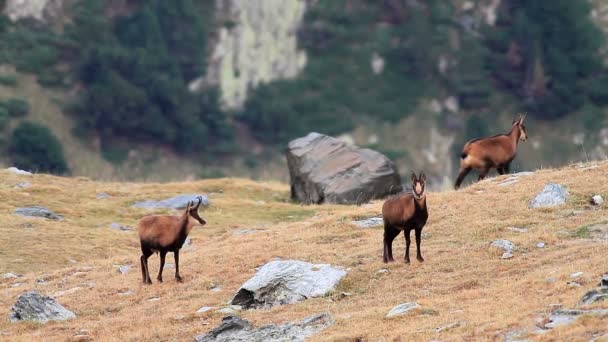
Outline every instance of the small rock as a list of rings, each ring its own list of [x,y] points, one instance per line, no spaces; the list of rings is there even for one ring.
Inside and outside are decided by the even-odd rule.
[[[208,197],[206,195],[192,194],[186,195],[180,195],[170,198],[158,201],[154,200],[148,200],[135,203],[131,206],[146,209],[185,209],[189,201],[197,201],[197,197],[200,196],[202,199],[201,206],[206,207],[210,206]]]
[[[383,225],[383,218],[381,217],[372,217],[366,219],[354,221],[352,223],[359,228],[370,228],[379,226]]]
[[[540,242],[536,244],[536,247],[539,248],[543,248],[545,247],[545,243],[544,242]]]
[[[24,284],[19,282],[17,283],[10,284],[10,287],[13,288],[14,288],[18,287]]]
[[[501,257],[501,259],[510,259],[514,257],[513,253],[511,252],[505,252]]]
[[[30,207],[26,207],[20,208],[15,209],[13,213],[16,215],[28,217],[39,217],[53,220],[62,221],[64,220],[63,216],[55,214],[55,213],[44,207],[38,206],[34,206]]]
[[[135,294],[135,292],[131,290],[122,290],[118,292],[118,295],[121,296],[129,296]]]
[[[548,183],[544,188],[529,204],[529,208],[541,208],[557,206],[565,204],[569,194],[566,188],[561,185],[553,183]]]
[[[253,234],[258,232],[260,230],[254,229],[242,229],[244,230],[239,230],[233,233],[233,234],[238,236],[239,235],[248,235]]]
[[[580,277],[585,273],[583,272],[575,272],[571,274],[570,273],[570,278],[576,278]]]
[[[552,283],[554,283],[558,280],[554,277],[549,277],[551,278],[547,278],[547,282]]]
[[[15,188],[22,189],[30,188],[31,187],[31,183],[29,182],[21,182],[17,184],[16,183]]]
[[[503,239],[492,241],[491,246],[505,250],[501,257],[503,259],[508,259],[513,258],[513,251],[515,247],[514,243],[508,240]]]
[[[569,281],[567,284],[568,286],[573,287],[580,287],[583,286],[579,283],[574,281]]]
[[[608,288],[599,288],[599,289],[588,291],[582,298],[579,304],[582,305],[589,305],[598,302],[606,300],[608,300]]]
[[[119,266],[118,271],[119,273],[124,274],[128,273],[132,267],[132,265],[121,265],[123,266]]]
[[[123,231],[133,231],[133,228],[132,228],[128,226],[122,225],[118,223],[111,223],[110,225],[110,229],[118,230]]]
[[[8,273],[4,273],[2,276],[3,279],[13,279],[21,277],[21,275],[17,274],[15,274],[10,272]]]
[[[527,228],[511,227],[507,227],[508,230],[519,233],[528,233],[529,230]]]
[[[46,323],[52,320],[67,320],[75,318],[76,315],[62,306],[55,300],[49,297],[41,295],[35,291],[30,291],[19,296],[16,303],[11,309],[11,313],[9,318],[11,322],[24,321],[32,321],[42,323]]]
[[[465,324],[465,322],[453,322],[455,323],[450,323],[440,327],[436,328],[434,332],[439,333],[443,331],[449,330],[454,328],[459,327]]]
[[[221,292],[222,288],[218,286],[214,287],[209,291],[216,293],[219,292]]]
[[[200,309],[195,312],[197,313],[204,313],[210,311],[214,309],[214,307],[210,307],[206,306],[205,307],[201,307]]]
[[[604,274],[601,279],[599,285],[601,287],[608,287],[608,274]]]
[[[545,324],[545,328],[550,329],[560,326],[566,325],[572,323],[577,319],[585,315],[600,316],[608,315],[608,309],[598,309],[594,310],[558,310],[552,313],[549,319],[549,323]]]
[[[31,176],[32,176],[32,173],[27,171],[21,170],[15,167],[10,167],[6,170],[8,171],[18,175]]]
[[[381,269],[375,273],[380,274],[386,274],[391,272],[387,269]]]
[[[602,196],[598,195],[596,195],[592,197],[590,201],[591,204],[594,205],[598,206],[602,204],[604,200],[603,200]]]
[[[104,199],[111,198],[112,196],[106,193],[102,192],[103,193],[98,193],[96,196],[97,199]]]
[[[406,314],[411,311],[420,307],[421,306],[416,303],[404,303],[399,305],[392,308],[386,316],[386,318],[390,318]]]
[[[242,307],[239,305],[231,305],[226,307],[225,307],[218,310],[218,312],[227,315],[233,315],[242,310]]]
[[[49,283],[44,279],[41,278],[36,280],[36,284],[41,285],[46,285]]]
[[[147,300],[150,302],[156,302],[160,301],[161,298],[159,297],[154,297]]]

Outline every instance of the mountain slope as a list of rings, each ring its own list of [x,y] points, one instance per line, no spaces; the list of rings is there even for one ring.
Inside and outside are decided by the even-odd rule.
[[[85,328],[93,339],[106,341],[187,340],[218,325],[222,315],[214,311],[196,315],[200,306],[222,307],[231,299],[238,287],[255,273],[255,268],[276,257],[339,265],[352,269],[332,295],[272,309],[240,312],[242,316],[257,325],[297,320],[320,312],[331,312],[337,324],[314,337],[314,341],[395,338],[403,340],[502,340],[504,335],[515,330],[532,331],[536,322],[546,319],[556,303],[573,309],[582,295],[596,286],[602,273],[608,271],[608,260],[605,255],[606,241],[592,240],[588,226],[605,221],[606,206],[592,207],[586,201],[595,193],[608,197],[608,186],[603,177],[608,171],[608,162],[569,166],[558,170],[540,170],[509,186],[497,186],[509,176],[493,178],[460,190],[427,194],[430,216],[422,246],[425,262],[405,265],[400,261],[387,266],[381,262],[382,228],[360,229],[351,224],[352,219],[374,216],[380,212],[382,201],[360,206],[302,206],[290,203],[287,185],[276,183],[258,183],[235,178],[183,183],[104,183],[82,178],[61,178],[44,175],[23,177],[0,170],[0,218],[4,228],[0,240],[0,274],[8,272],[24,274],[19,279],[0,279],[0,317],[6,317],[18,294],[32,289],[57,296],[58,301],[78,315],[77,320],[43,325],[21,323],[16,325],[0,318],[0,335],[4,341],[67,340]],[[108,229],[111,222],[132,226],[148,211],[129,207],[135,201],[203,191],[210,195],[211,207],[201,212],[209,224],[192,232],[193,245],[182,253],[181,272],[186,281],[182,285],[174,282],[171,269],[165,269],[165,284],[141,285],[137,234]],[[606,318],[586,318],[568,326],[529,337],[534,340],[588,340],[595,334],[607,334]],[[553,209],[527,209],[528,203],[548,181],[565,185],[571,194],[567,204]],[[24,218],[11,214],[16,207],[42,204],[67,218],[62,222]],[[423,307],[419,312],[391,320],[383,318],[394,305],[415,300]],[[491,241],[503,238],[516,243],[515,258],[503,261],[498,252],[489,248]],[[437,333],[434,329],[454,322],[463,322],[461,326]],[[116,265],[133,264],[133,268],[125,275],[118,274]],[[394,245],[396,255],[403,254],[403,238],[397,238]],[[23,180],[33,183],[31,188],[17,190],[14,186]],[[151,257],[151,275],[157,272],[158,256]],[[527,234],[506,229],[511,226],[528,228]],[[234,234],[243,229],[258,229],[250,235]],[[111,198],[95,199],[98,192],[110,193]],[[570,279],[572,272],[584,272],[580,278]],[[570,280],[580,283],[581,287],[568,286]],[[538,242],[545,242],[545,248],[536,248]],[[605,302],[593,306],[608,308]],[[389,273],[377,273],[386,267]]]

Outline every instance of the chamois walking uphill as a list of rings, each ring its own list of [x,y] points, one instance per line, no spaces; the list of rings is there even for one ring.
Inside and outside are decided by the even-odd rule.
[[[427,221],[428,215],[425,186],[426,180],[425,174],[422,171],[418,177],[413,172],[411,177],[412,181],[412,193],[404,193],[387,199],[383,205],[382,212],[384,224],[384,240],[383,261],[386,263],[394,261],[392,253],[392,242],[399,234],[403,229],[406,243],[405,254],[405,263],[409,263],[410,231],[415,230],[416,243],[417,249],[417,260],[421,262],[424,261],[421,252],[421,232]]]
[[[199,216],[198,210],[202,202],[202,197],[198,196],[198,204],[189,201],[184,212],[181,216],[165,215],[151,215],[143,217],[139,222],[138,229],[142,253],[141,259],[142,279],[144,284],[152,284],[148,268],[148,258],[155,252],[160,254],[160,267],[157,280],[162,283],[162,274],[165,261],[165,257],[168,252],[173,252],[175,261],[175,277],[178,282],[182,282],[183,280],[179,273],[179,251],[183,245],[188,235],[195,225],[205,226],[206,221]]]
[[[515,158],[519,141],[525,141],[527,138],[526,128],[524,124],[525,115],[520,115],[519,119],[513,121],[512,127],[509,133],[485,138],[474,139],[466,143],[461,154],[459,173],[455,183],[455,189],[459,188],[463,180],[472,169],[476,169],[479,173],[478,181],[484,179],[488,173],[492,168],[496,168],[499,174],[509,173],[510,164]]]

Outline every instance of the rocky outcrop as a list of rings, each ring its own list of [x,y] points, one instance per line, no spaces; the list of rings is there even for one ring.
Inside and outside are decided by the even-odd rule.
[[[18,208],[14,210],[14,214],[22,216],[31,217],[39,217],[53,220],[62,221],[64,220],[63,216],[55,214],[54,212],[44,207],[38,206],[34,206],[30,207],[26,207]]]
[[[360,148],[345,143],[337,139],[317,133],[310,133],[305,137],[294,140],[289,143],[286,153],[291,182],[292,199],[308,204],[334,203],[341,204],[360,204],[398,192],[402,189],[398,171],[393,162],[383,155],[373,150]]]
[[[209,207],[209,200],[206,195],[190,194],[185,194],[162,200],[148,200],[134,203],[133,206],[138,208],[151,209],[185,209],[188,202],[193,201],[197,202],[197,197],[200,196],[202,197],[202,201],[201,205],[205,207]]]
[[[289,260],[285,261],[272,261],[263,266],[254,276],[241,286],[230,304],[241,306],[246,309],[254,308],[266,308],[278,305],[295,303],[310,298],[323,296],[335,288],[342,278],[348,273],[344,270],[327,264],[313,264],[301,261]]]
[[[299,322],[293,323],[285,323],[281,325],[267,325],[256,329],[246,320],[233,316],[224,317],[220,326],[206,334],[195,337],[195,341],[200,342],[246,342],[281,342],[285,341],[298,342],[303,341],[330,326],[334,324],[330,315],[326,314],[320,314],[306,318]]]
[[[569,194],[567,189],[561,185],[553,183],[547,183],[544,188],[529,204],[529,208],[539,208],[559,206],[560,205],[565,204]]]
[[[32,19],[43,22],[49,22],[59,17],[63,12],[64,4],[65,0],[7,0],[3,13],[13,22],[23,19]]]
[[[49,297],[41,295],[35,291],[30,291],[19,296],[16,303],[12,308],[9,318],[11,322],[24,321],[32,321],[42,323],[46,323],[52,320],[68,320],[76,317],[74,313],[65,308],[53,299]]]
[[[420,308],[420,305],[416,303],[403,303],[392,308],[386,316],[386,318],[391,318],[399,316],[404,315],[416,309]]]

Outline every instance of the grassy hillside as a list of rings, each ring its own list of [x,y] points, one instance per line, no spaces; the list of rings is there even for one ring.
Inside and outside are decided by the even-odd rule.
[[[555,303],[573,309],[584,292],[596,287],[601,274],[608,271],[605,242],[590,239],[586,226],[605,221],[606,206],[591,208],[586,199],[598,193],[608,198],[607,162],[593,164],[575,165],[558,170],[541,170],[505,188],[496,184],[508,176],[493,178],[455,192],[428,193],[430,216],[422,245],[425,262],[408,265],[398,262],[387,266],[381,262],[383,228],[359,229],[350,223],[355,218],[374,216],[380,212],[382,201],[360,206],[301,206],[289,202],[288,185],[233,179],[224,179],[185,183],[102,183],[83,178],[61,178],[42,175],[23,177],[0,170],[0,220],[3,224],[0,239],[0,274],[8,272],[24,274],[19,279],[0,279],[0,341],[66,341],[85,328],[95,341],[158,341],[187,340],[218,325],[222,315],[214,311],[196,315],[200,306],[225,306],[240,285],[255,273],[255,268],[276,257],[339,265],[352,269],[333,295],[266,310],[246,311],[240,314],[257,325],[295,320],[320,312],[331,312],[337,324],[314,337],[313,341],[390,340],[416,341],[501,340],[506,332],[532,328],[536,322],[547,318]],[[133,226],[147,211],[130,207],[133,201],[202,191],[210,194],[211,207],[201,212],[208,225],[191,233],[192,247],[182,253],[181,272],[186,282],[177,285],[170,269],[165,270],[165,284],[141,285],[137,234],[108,229],[111,222]],[[58,301],[78,315],[77,320],[43,325],[23,323],[11,324],[5,318],[19,294],[32,289],[57,297]],[[529,337],[533,340],[589,340],[593,334],[607,334],[606,318],[586,318],[566,327]],[[554,209],[528,210],[527,203],[548,181],[567,185],[571,195],[567,204]],[[18,217],[11,213],[16,207],[42,204],[67,218],[62,222]],[[415,300],[423,307],[418,313],[390,320],[383,318],[394,305]],[[488,244],[498,238],[511,239],[517,246],[514,259],[504,260]],[[577,280],[583,287],[569,287],[570,273],[585,272]],[[453,322],[465,322],[462,326],[438,333],[434,329]],[[133,270],[121,276],[115,265],[133,264]],[[397,238],[394,245],[396,255],[403,255],[403,238]],[[517,233],[506,229],[510,226],[529,228],[529,233]],[[158,256],[151,258],[151,275],[158,270]],[[251,235],[235,235],[240,229],[259,229]],[[30,181],[32,188],[14,189],[16,183]],[[110,193],[110,199],[95,199],[98,192]],[[546,248],[536,248],[537,242],[546,242]],[[385,267],[391,272],[378,274]],[[608,303],[593,305],[608,308]],[[119,295],[130,290],[133,295]]]

